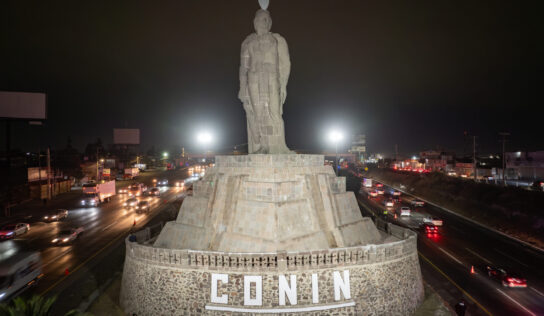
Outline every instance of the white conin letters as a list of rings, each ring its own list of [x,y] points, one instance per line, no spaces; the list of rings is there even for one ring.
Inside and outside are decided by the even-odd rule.
[[[262,276],[244,276],[244,305],[249,306],[262,306]],[[255,289],[256,297],[251,299],[251,285],[253,282],[255,285]]]
[[[226,294],[221,295],[223,296],[218,297],[217,293],[218,287],[218,281],[220,281],[224,284],[228,284],[228,275],[226,274],[218,274],[212,273],[211,278],[211,302],[214,303],[223,304],[227,304],[228,302],[228,295]]]
[[[349,299],[351,298],[350,289],[350,285],[349,270],[345,270],[343,271],[344,277],[342,281],[342,279],[339,271],[333,271],[334,294],[334,298],[336,302],[340,300],[340,291],[342,291],[342,293],[345,299]]]
[[[290,275],[290,282],[291,286],[290,287],[285,276],[283,275],[279,275],[279,305],[286,305],[285,297],[287,296],[291,305],[297,305],[297,290],[296,275]]]
[[[312,303],[316,304],[319,303],[318,284],[318,277],[316,273],[313,273],[311,277],[312,283]]]

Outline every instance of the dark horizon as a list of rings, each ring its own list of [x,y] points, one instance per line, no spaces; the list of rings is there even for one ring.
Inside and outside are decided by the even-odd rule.
[[[408,154],[438,147],[463,153],[465,131],[478,137],[478,152],[500,152],[499,131],[509,131],[508,151],[544,150],[544,140],[537,134],[543,112],[536,81],[540,66],[530,48],[538,43],[530,35],[542,22],[526,19],[529,9],[522,4],[490,1],[466,4],[428,2],[418,5],[407,3],[363,3],[359,1],[272,1],[269,8],[273,21],[272,31],[285,37],[289,46],[292,65],[284,111],[287,144],[292,148],[318,151],[331,149],[324,141],[324,132],[331,126],[343,127],[347,134],[366,133],[368,152],[391,154],[396,143],[400,153]],[[157,150],[185,147],[197,149],[192,140],[199,129],[212,129],[219,138],[216,148],[223,148],[246,142],[245,114],[237,97],[240,43],[253,30],[252,21],[259,4],[253,0],[233,2],[218,1],[196,2],[189,1],[110,3],[8,3],[3,11],[1,37],[6,49],[0,51],[3,68],[0,74],[0,91],[46,92],[48,101],[48,119],[42,127],[12,124],[12,149],[33,150],[49,145],[63,149],[69,136],[74,146],[82,152],[86,144],[101,138],[104,144],[112,143],[112,128],[140,128],[142,152],[154,145]],[[5,122],[1,122],[2,136],[0,142],[3,151],[5,144]],[[468,151],[472,151],[472,141],[468,139]]]

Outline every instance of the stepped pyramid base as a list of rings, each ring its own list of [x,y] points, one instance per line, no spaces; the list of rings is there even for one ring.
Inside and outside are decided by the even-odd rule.
[[[305,251],[379,243],[382,238],[370,218],[362,218],[354,193],[345,191],[345,178],[335,176],[332,167],[324,165],[324,155],[307,155],[281,154],[274,155],[217,156],[215,168],[209,169],[202,180],[194,184],[194,195],[186,198],[181,208],[176,221],[167,223],[154,245],[161,248],[235,252],[256,252]]]

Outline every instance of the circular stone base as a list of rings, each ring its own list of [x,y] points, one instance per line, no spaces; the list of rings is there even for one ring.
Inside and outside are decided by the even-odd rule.
[[[413,232],[389,224],[386,228],[390,239],[397,240],[389,243],[306,252],[289,252],[252,254],[163,249],[126,241],[126,254],[121,293],[121,304],[126,314],[149,315],[225,315],[249,313],[324,315],[407,315],[413,313],[423,298],[423,288],[416,246],[416,237]]]

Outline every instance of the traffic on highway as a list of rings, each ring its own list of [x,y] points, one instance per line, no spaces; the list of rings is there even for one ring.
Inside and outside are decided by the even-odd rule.
[[[191,170],[158,170],[142,173],[138,177],[125,181],[109,181],[102,183],[89,183],[84,186],[81,194],[62,201],[62,205],[45,213],[29,210],[25,216],[19,217],[11,223],[4,224],[0,230],[0,303],[21,294],[46,294],[61,283],[67,275],[80,268],[99,252],[110,245],[112,241],[120,239],[147,222],[170,203],[182,200],[193,181],[198,179],[200,173],[195,173],[192,166]]]
[[[371,179],[361,179],[361,189],[358,195],[358,199],[363,211],[368,216],[383,218],[393,223],[409,228],[418,233],[418,247],[423,276],[427,283],[440,291],[440,295],[453,307],[462,299],[468,303],[471,315],[544,315],[544,273],[541,268],[544,264],[544,255],[541,251],[466,220],[439,207],[414,196],[399,188],[395,188]]]

